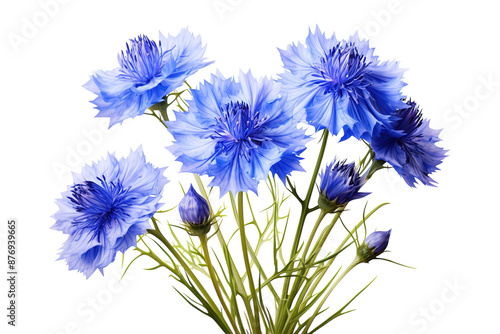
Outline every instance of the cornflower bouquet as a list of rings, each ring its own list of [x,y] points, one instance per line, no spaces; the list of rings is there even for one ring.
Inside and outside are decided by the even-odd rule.
[[[124,276],[135,259],[148,256],[156,265],[151,269],[165,268],[176,281],[176,291],[196,310],[213,319],[224,333],[314,333],[338,317],[351,311],[347,308],[370,283],[332,314],[324,315],[326,301],[349,272],[359,265],[376,259],[395,262],[384,257],[392,230],[368,232],[366,222],[384,203],[370,209],[367,204],[354,223],[344,223],[342,216],[350,202],[369,196],[361,190],[377,171],[391,167],[410,186],[436,184],[431,177],[447,153],[437,145],[440,131],[432,130],[415,102],[401,94],[404,72],[395,61],[380,61],[368,43],[355,35],[346,40],[338,40],[334,35],[328,38],[317,28],[307,36],[305,44],[292,44],[280,52],[284,68],[278,79],[256,78],[250,72],[226,79],[219,71],[193,89],[187,80],[190,76],[210,63],[205,60],[201,38],[184,29],[176,36],[159,36],[158,43],[143,35],[131,40],[118,56],[119,67],[109,71],[95,71],[84,87],[98,96],[92,102],[99,112],[96,116],[109,118],[110,127],[140,115],[154,116],[174,140],[166,148],[182,165],[181,172],[193,173],[195,184],[183,185],[183,199],[166,198],[167,210],[160,211],[162,193],[168,182],[163,170],[147,162],[141,147],[120,160],[111,154],[91,165],[85,165],[59,200],[53,228],[69,236],[60,251],[60,259],[88,278],[98,270],[104,274],[104,268],[114,261],[118,252],[124,253],[129,249],[137,255],[124,269]],[[327,140],[341,134],[340,142],[352,137],[367,145],[356,163],[337,158],[323,159],[336,154],[327,151]],[[297,189],[291,172],[302,171],[300,155],[315,136],[319,141],[320,147],[315,166],[305,177],[310,180],[308,189]],[[266,183],[270,200],[265,206],[265,219],[259,219],[251,204],[261,182]],[[335,233],[345,233],[336,247],[324,247],[335,226],[340,224]],[[166,217],[177,209],[183,226]],[[291,206],[298,206],[300,214],[291,214]],[[224,205],[213,207],[218,195]],[[264,300],[265,293],[273,297],[271,304]],[[310,136],[305,131],[309,129],[319,134]],[[205,186],[202,175],[212,180]],[[351,258],[351,262],[339,263],[344,257]],[[246,237],[250,228],[255,238]]]

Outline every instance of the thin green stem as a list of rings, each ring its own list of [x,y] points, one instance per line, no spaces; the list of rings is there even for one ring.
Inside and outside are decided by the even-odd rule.
[[[260,276],[262,276],[263,280],[267,282],[268,278],[263,268],[258,260],[256,252],[252,249],[247,239],[247,248],[254,264],[255,264],[259,272]],[[275,300],[276,300],[280,299],[277,293],[271,283],[268,283],[267,286],[275,298]]]
[[[210,254],[208,249],[207,240],[207,236],[205,235],[200,236],[200,240],[205,257],[205,259],[210,275],[214,288],[218,297],[227,316],[236,334],[240,333],[232,315],[227,306],[223,297],[218,283],[217,276],[215,272],[211,261]]]
[[[344,247],[354,233],[365,223],[365,220],[372,216],[375,212],[383,206],[387,205],[389,203],[384,203],[377,206],[360,221],[350,232],[339,245],[333,254],[338,254]],[[315,282],[311,287],[306,297],[306,299],[311,296],[312,296],[319,283],[326,273],[336,258],[336,256],[328,261],[325,265],[326,269],[320,274]],[[315,271],[322,270],[320,266]]]
[[[296,255],[300,241],[306,217],[309,212],[309,205],[316,180],[326,148],[329,133],[327,129],[325,129],[322,134],[323,138],[322,143],[316,164],[305,199],[302,203],[302,208],[293,244],[290,255],[290,262]],[[289,286],[291,277],[289,275],[285,280],[282,292],[281,302],[280,303],[278,313],[276,317],[276,328],[282,328],[279,326],[285,322],[288,311],[289,310],[285,308],[287,304]]]
[[[300,240],[306,216],[309,212],[309,205],[311,198],[312,194],[322,161],[326,148],[329,133],[327,129],[325,129],[322,134],[323,138],[322,145],[319,152],[318,157],[315,168],[313,172],[307,193],[302,206],[302,210],[301,215],[298,226],[297,231],[298,232],[295,237],[294,243],[292,247],[292,254],[296,253]]]
[[[253,316],[251,313],[251,309],[247,301],[247,296],[243,282],[235,264],[229,252],[226,252],[228,260],[228,265],[232,274],[229,279],[235,279],[237,290],[241,295],[248,312],[250,320],[252,320]],[[210,215],[213,216],[213,209],[207,192],[199,174],[193,173],[194,177],[202,196],[206,199],[209,206],[210,211]],[[216,231],[217,238],[222,249],[226,249],[227,245],[223,235],[220,229],[218,222],[214,222],[213,225]],[[232,303],[232,307],[234,308],[236,316],[240,324],[242,323],[238,303],[234,302],[236,303]],[[242,333],[244,330],[242,327]]]
[[[354,267],[360,263],[360,262],[357,256],[353,261],[336,280],[323,298],[318,306],[315,310],[313,314],[309,319],[307,324],[302,332],[302,334],[307,334],[309,329],[313,322],[315,318],[321,310],[322,307],[332,292],[340,282]]]
[[[312,250],[310,255],[308,259],[307,258],[307,263],[314,263],[321,249],[329,235],[331,231],[340,217],[342,211],[336,213],[331,222],[325,229],[320,236]],[[303,307],[302,304],[307,291],[313,283],[318,285],[319,281],[315,279],[320,273],[317,268],[314,273],[311,277],[309,282],[302,288],[302,284],[304,279],[297,280],[300,284],[296,290],[292,290],[291,299],[295,298],[299,292],[301,288],[304,289],[297,298],[296,304],[294,308],[296,314]],[[302,276],[306,278],[311,268],[312,267],[307,267],[305,271]],[[326,268],[322,270],[329,269]],[[324,267],[323,265],[320,266]]]
[[[253,301],[254,313],[254,322],[252,323],[252,327],[254,330],[254,334],[261,333],[259,314],[259,304],[254,284],[252,272],[248,255],[247,242],[246,234],[245,229],[244,217],[243,192],[240,191],[237,196],[238,208],[238,222],[240,230],[241,241],[243,256],[247,273],[249,283],[249,287],[252,297]]]
[[[307,254],[311,244],[318,229],[322,221],[327,214],[328,213],[322,210],[321,210],[319,215],[315,224],[308,240],[304,249],[302,259],[305,263],[305,261],[307,258]]]
[[[306,264],[307,256],[310,246],[319,227],[324,218],[327,214],[327,211],[321,210],[316,222],[311,233],[304,249],[301,261],[305,267]],[[287,301],[287,309],[291,309],[290,308],[293,302],[294,298],[299,291],[301,283],[304,280],[298,277],[294,281],[294,283],[290,292],[290,295]],[[308,268],[304,268],[299,276],[306,277],[309,270]]]
[[[209,206],[211,217],[213,214],[213,209],[208,195],[199,174],[193,174],[195,178],[197,184],[202,196],[206,199]],[[231,269],[235,275],[237,285],[239,291],[244,293],[246,296],[246,292],[242,280],[231,256],[228,254],[229,259],[230,261]],[[216,231],[216,234],[222,249],[226,248],[227,246],[226,242],[223,235],[220,229],[218,222],[214,222],[213,225]]]
[[[168,249],[177,260],[198,288],[205,298],[211,307],[214,313],[218,315],[222,320],[230,333],[231,331],[219,309],[196,276],[191,269],[186,263],[183,258],[179,255],[174,247],[170,243],[163,235],[159,230],[155,221],[153,220],[156,229],[148,229],[147,231],[161,241]]]

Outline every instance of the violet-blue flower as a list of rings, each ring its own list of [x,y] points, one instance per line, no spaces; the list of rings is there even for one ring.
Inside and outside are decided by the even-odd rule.
[[[183,222],[190,224],[197,225],[201,225],[205,223],[209,220],[210,216],[210,211],[209,206],[206,200],[200,195],[196,191],[191,184],[189,189],[179,204],[179,213]]]
[[[152,164],[147,163],[141,147],[125,158],[117,159],[113,155],[109,155],[99,162],[84,166],[80,174],[73,174],[74,184],[67,189],[57,201],[59,209],[54,215],[56,223],[51,227],[68,235],[68,239],[62,246],[59,259],[66,261],[70,270],[76,270],[83,273],[88,279],[98,268],[103,274],[103,268],[113,262],[117,252],[124,252],[129,248],[136,245],[136,236],[144,234],[150,226],[149,220],[161,205],[159,202],[164,185],[168,182],[163,173],[165,168],[155,168]]]
[[[96,71],[84,87],[98,96],[93,102],[99,111],[96,117],[108,117],[110,121],[110,127],[128,118],[132,118],[143,114],[150,107],[156,103],[163,101],[163,97],[167,95],[183,84],[187,77],[211,63],[204,61],[203,57],[205,49],[202,45],[201,38],[193,35],[185,27],[178,35],[165,37],[160,33],[159,44],[151,40],[146,36],[142,35],[130,40],[125,49],[118,56],[119,67],[109,71]]]
[[[353,200],[361,198],[369,194],[367,193],[359,192],[364,183],[364,181],[360,175],[354,163],[346,163],[346,161],[337,161],[335,160],[330,163],[320,175],[320,191],[319,204],[321,209],[327,212],[333,212],[338,208]]]
[[[279,50],[286,71],[281,76],[282,94],[287,95],[290,106],[298,115],[305,109],[306,121],[318,130],[326,128],[332,134],[337,135],[343,128],[344,134],[343,139],[353,136],[357,138],[369,139],[376,124],[381,123],[385,124],[389,122],[391,113],[395,110],[402,107],[400,90],[406,85],[402,80],[404,70],[400,69],[398,63],[394,61],[380,61],[366,40],[360,40],[357,34],[346,40],[338,41],[335,35],[327,39],[317,26],[315,32],[309,32],[305,45],[300,43],[289,45],[286,50]]]
[[[212,76],[210,82],[204,82],[199,89],[192,90],[194,100],[188,101],[189,107],[188,112],[177,112],[175,121],[166,122],[175,140],[169,149],[183,165],[181,171],[208,175],[213,178],[210,185],[220,187],[220,197],[230,191],[234,193],[241,191],[245,192],[249,190],[257,193],[257,187],[260,181],[266,179],[270,171],[285,182],[286,176],[295,170],[302,171],[299,154],[305,149],[305,144],[309,139],[304,130],[298,128],[299,119],[293,117],[285,105],[285,100],[279,96],[279,85],[267,78],[256,79],[249,73],[240,73],[238,82],[232,78],[226,79],[220,73]]]
[[[395,111],[393,121],[389,126],[380,124],[375,127],[374,134],[370,142],[372,149],[374,150],[376,159],[386,161],[398,172],[408,185],[415,187],[417,178],[425,185],[435,185],[435,181],[428,175],[440,169],[437,166],[441,163],[446,156],[447,151],[435,144],[440,141],[439,136],[441,130],[434,130],[429,127],[429,120],[423,118],[422,113],[414,101],[407,101],[406,108]]]

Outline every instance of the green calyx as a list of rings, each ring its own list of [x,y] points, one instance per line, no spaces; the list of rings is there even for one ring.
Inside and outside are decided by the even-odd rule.
[[[369,171],[368,172],[367,179],[369,179],[379,170],[383,169],[386,162],[387,161],[381,160],[375,160],[374,152],[373,154],[372,152],[373,157],[373,161]]]
[[[318,201],[318,205],[321,210],[326,213],[336,213],[340,212],[344,209],[345,205],[346,204],[338,204],[336,199],[332,201],[329,200],[324,193],[320,192],[319,198]]]
[[[375,248],[371,248],[366,244],[364,243],[357,247],[357,257],[359,260],[359,262],[367,263],[372,260],[376,258],[376,256],[373,250]]]
[[[200,237],[201,236],[206,235],[210,232],[212,224],[215,222],[215,218],[211,218],[204,223],[202,224],[196,224],[184,223],[185,230],[191,235]]]

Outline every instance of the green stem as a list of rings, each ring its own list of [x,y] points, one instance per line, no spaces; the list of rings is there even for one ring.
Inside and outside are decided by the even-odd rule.
[[[314,262],[319,252],[323,246],[331,232],[336,223],[340,217],[342,213],[342,210],[341,212],[337,212],[334,216],[331,222],[324,230],[317,241],[311,253],[311,259],[308,259],[308,261]]]
[[[309,319],[307,324],[302,332],[302,334],[307,334],[309,329],[318,313],[320,312],[323,305],[326,301],[332,292],[340,282],[354,267],[360,263],[360,262],[357,256],[350,265],[346,269],[336,280],[330,288],[318,306],[315,310],[313,314]]]
[[[322,134],[323,138],[322,143],[316,164],[309,186],[306,196],[302,204],[302,208],[293,245],[290,254],[290,262],[295,257],[299,245],[302,232],[306,217],[309,212],[309,205],[316,180],[326,148],[329,132],[325,128]],[[285,280],[282,292],[282,295],[278,313],[276,317],[276,328],[281,328],[277,325],[284,323],[286,319],[287,310],[285,307],[287,303],[289,286],[291,277],[289,275]]]
[[[200,240],[205,257],[205,259],[210,275],[214,288],[219,299],[226,314],[227,315],[236,334],[240,334],[237,326],[232,315],[227,306],[223,297],[218,283],[217,276],[215,272],[211,261],[207,243],[207,236],[205,235],[200,236]]]
[[[154,221],[155,229],[148,229],[147,231],[161,241],[168,249],[174,256],[198,288],[205,298],[210,305],[214,313],[218,315],[223,322],[226,327],[228,332],[231,333],[231,331],[219,309],[198,279],[194,274],[189,266],[185,262],[182,257],[178,254],[174,247],[169,242],[158,229],[156,222]]]
[[[255,318],[252,324],[252,328],[254,329],[254,334],[262,333],[261,332],[259,316],[259,303],[257,297],[256,290],[254,284],[252,272],[248,255],[247,245],[247,241],[245,229],[244,217],[243,196],[243,192],[240,191],[237,196],[238,206],[238,222],[240,230],[241,241],[243,256],[248,277],[249,283],[249,288],[252,296],[254,309],[254,316]]]
[[[251,313],[251,309],[247,301],[247,296],[243,282],[235,264],[229,252],[227,252],[228,259],[232,274],[234,274],[229,277],[235,279],[237,290],[241,295],[248,312],[251,320],[253,319],[253,315]],[[204,185],[199,175],[200,174],[193,173],[194,177],[202,196],[206,199],[209,206],[210,211],[210,215],[213,216],[213,211],[211,203],[208,195]],[[217,238],[222,249],[226,249],[227,245],[220,229],[218,222],[214,222],[213,225],[216,231]],[[237,319],[240,324],[242,323],[238,305],[236,302],[231,304],[234,309]],[[240,331],[244,332],[243,327]]]
[[[310,246],[319,227],[319,226],[324,218],[327,214],[328,213],[322,210],[321,210],[319,215],[315,224],[308,240],[304,249],[303,256],[302,258],[304,262],[307,258],[307,254]]]
[[[326,148],[329,133],[327,129],[325,129],[322,134],[323,138],[322,145],[319,153],[318,158],[309,186],[302,208],[301,214],[298,225],[297,231],[292,248],[291,257],[296,253],[299,243],[306,217],[309,212],[309,205],[315,183],[321,164]]]
[[[319,215],[307,242],[302,255],[301,262],[306,265],[307,256],[310,246],[319,227],[324,218],[327,214],[327,211],[321,210]],[[287,309],[290,309],[293,301],[300,288],[301,282],[302,284],[303,279],[297,277],[294,281],[294,283],[290,292],[290,295],[287,301]],[[300,276],[306,277],[309,270],[310,269],[305,267],[304,268],[300,275]]]
[[[351,237],[365,222],[369,218],[379,209],[383,206],[389,203],[383,203],[376,207],[361,220],[350,232],[339,245],[333,254],[336,254],[342,250]],[[318,277],[315,282],[311,287],[309,292],[307,294],[306,299],[312,295],[317,287],[319,283],[324,276],[327,272],[333,262],[336,258],[336,256],[332,258],[325,264],[326,268]],[[316,271],[321,270],[321,268],[317,268]]]
[[[211,203],[205,188],[199,174],[193,174],[195,178],[197,184],[202,196],[206,199],[209,206],[210,211],[210,215],[213,216],[213,211]],[[235,275],[236,281],[238,288],[238,290],[242,292],[246,295],[245,289],[242,280],[231,256],[228,253],[228,255],[230,261],[231,269]],[[216,234],[220,244],[223,249],[227,247],[227,245],[220,229],[218,222],[214,222],[213,225],[216,231]]]
[[[254,264],[255,264],[258,270],[260,275],[264,281],[265,281],[269,280],[263,268],[258,260],[256,252],[252,249],[247,239],[247,248]],[[279,299],[279,297],[277,293],[271,283],[270,282],[267,286],[275,298],[275,301]],[[260,291],[260,286],[259,289]]]

